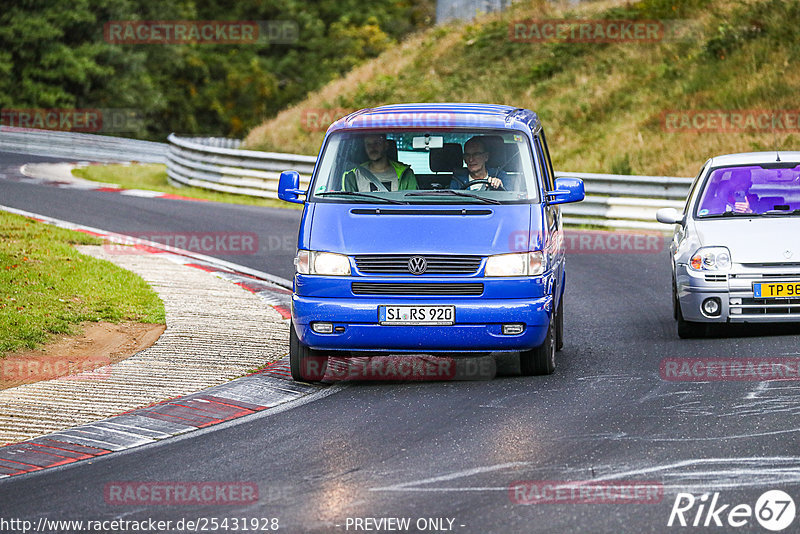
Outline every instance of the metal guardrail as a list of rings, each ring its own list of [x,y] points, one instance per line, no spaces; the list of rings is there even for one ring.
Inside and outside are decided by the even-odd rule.
[[[89,134],[16,128],[0,126],[0,151],[4,151],[100,162],[133,161],[166,163],[169,180],[173,184],[266,198],[275,198],[280,172],[287,169],[297,170],[301,176],[301,187],[307,188],[316,160],[314,156],[243,150],[238,149],[242,141],[225,138],[189,138],[169,135],[168,144]],[[655,221],[655,211],[662,206],[681,209],[693,178],[557,172],[557,176],[580,178],[584,180],[587,197],[582,203],[563,205],[564,221],[569,224],[588,224],[602,226],[665,230],[666,226]]]
[[[154,163],[166,163],[168,144],[101,135],[0,126],[0,151],[70,159],[76,161],[125,162],[132,161]]]
[[[242,150],[235,149],[240,145],[237,141],[214,138],[182,138],[172,134],[168,138],[170,146],[167,167],[168,176],[173,183],[254,196],[275,198],[280,172],[287,169],[297,170],[301,176],[301,187],[307,189],[316,159],[312,156]],[[611,227],[621,227],[663,230],[667,227],[655,221],[655,211],[661,207],[682,207],[693,178],[557,172],[556,176],[577,177],[584,180],[587,196],[583,203],[563,205],[564,221],[569,224],[587,224]]]
[[[665,230],[669,227],[655,221],[656,210],[663,207],[672,207],[681,210],[685,203],[693,178],[656,176],[621,175],[565,172],[556,172],[556,177],[572,177],[581,178],[585,183],[586,197],[584,201],[576,204],[566,204],[562,208],[564,222],[570,224],[590,224],[598,226]]]
[[[301,176],[301,186],[307,188],[316,160],[313,156],[242,150],[219,146],[224,142],[216,138],[182,138],[170,133],[167,172],[170,181],[177,185],[185,185],[226,192],[261,197],[275,198],[280,172],[290,168],[298,171]]]

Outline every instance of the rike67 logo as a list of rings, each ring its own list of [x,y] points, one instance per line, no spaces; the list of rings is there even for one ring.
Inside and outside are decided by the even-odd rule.
[[[757,500],[754,507],[746,503],[734,504],[721,502],[719,491],[712,494],[705,493],[700,496],[682,492],[677,494],[666,526],[695,527],[735,527],[753,526],[753,518],[761,527],[774,532],[782,531],[794,523],[796,512],[795,504],[791,496],[780,490],[765,491]]]

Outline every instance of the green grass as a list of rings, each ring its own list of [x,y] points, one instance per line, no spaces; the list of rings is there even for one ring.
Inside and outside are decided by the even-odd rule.
[[[0,210],[0,327],[0,355],[23,348],[34,348],[47,342],[51,334],[71,334],[77,331],[76,325],[86,321],[132,321],[157,324],[165,324],[164,306],[154,291],[139,277],[108,262],[80,254],[72,245],[78,244],[101,245],[103,240],[82,233],[54,227]]]
[[[661,112],[673,110],[797,109],[797,89],[800,85],[800,71],[793,68],[800,53],[796,30],[800,23],[800,3],[775,0],[658,0],[557,3],[536,0],[516,3],[505,13],[484,16],[471,23],[452,23],[415,35],[322,89],[251,131],[244,144],[250,149],[316,154],[324,133],[305,130],[301,120],[305,111],[332,108],[355,109],[402,102],[488,102],[535,109],[543,120],[556,170],[654,175],[694,176],[708,157],[729,152],[798,148],[797,132],[702,133],[665,131]],[[507,34],[512,22],[531,19],[613,19],[670,20],[684,31],[679,38],[653,43],[512,43]]]
[[[176,187],[169,184],[165,164],[134,164],[128,165],[112,164],[110,165],[95,165],[73,169],[73,175],[87,180],[115,184],[127,189],[144,189],[210,201],[236,204],[253,205],[286,208],[296,208],[301,205],[293,204],[281,201],[276,198],[262,198],[208,190],[192,187]]]

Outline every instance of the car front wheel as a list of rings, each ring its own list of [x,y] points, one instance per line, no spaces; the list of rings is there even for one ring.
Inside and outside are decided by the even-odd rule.
[[[520,360],[521,374],[525,376],[542,375],[548,375],[554,372],[555,366],[556,340],[555,316],[550,322],[544,342],[540,346],[528,351],[522,351],[520,354]]]
[[[326,371],[328,358],[326,354],[303,345],[296,334],[294,324],[290,323],[290,338],[289,349],[290,369],[293,380],[299,381],[314,382],[322,380]]]
[[[673,299],[674,315],[677,320],[677,324],[678,336],[682,339],[687,339],[705,337],[708,332],[708,325],[704,323],[686,321],[683,317],[675,286],[673,286]]]

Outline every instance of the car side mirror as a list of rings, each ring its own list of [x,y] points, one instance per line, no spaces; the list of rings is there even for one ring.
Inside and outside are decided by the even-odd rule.
[[[303,190],[299,188],[299,175],[298,171],[289,170],[281,172],[278,187],[278,198],[284,201],[303,204],[305,202],[297,197],[300,195],[307,195],[307,191]]]
[[[554,185],[555,189],[546,193],[546,197],[552,197],[546,202],[550,205],[570,203],[582,201],[585,197],[584,184],[581,179],[569,177],[560,177],[555,179]]]
[[[683,224],[684,220],[683,215],[674,208],[662,208],[657,210],[656,215],[657,221],[666,224]]]

